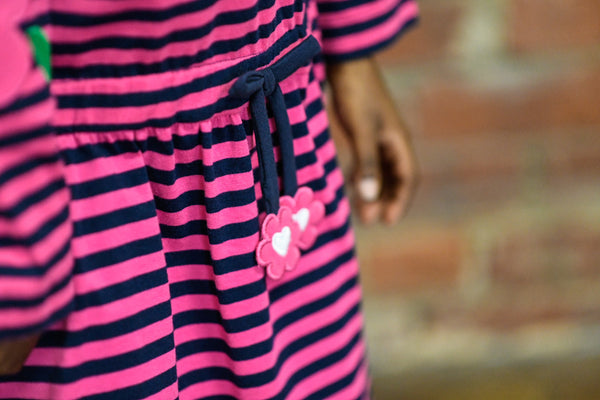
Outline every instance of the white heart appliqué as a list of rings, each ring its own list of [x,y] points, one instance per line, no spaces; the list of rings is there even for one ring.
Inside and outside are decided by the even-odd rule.
[[[272,247],[280,256],[284,257],[287,255],[291,239],[291,230],[289,226],[284,226],[281,231],[274,234],[272,240]]]
[[[292,216],[293,220],[299,224],[301,231],[304,231],[308,223],[310,217],[310,213],[308,209],[306,208],[302,208],[294,214]]]

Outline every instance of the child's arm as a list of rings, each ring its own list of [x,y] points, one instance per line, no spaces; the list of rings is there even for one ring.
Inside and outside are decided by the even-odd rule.
[[[376,61],[371,57],[328,65],[328,78],[331,88],[333,104],[329,109],[341,125],[341,130],[346,136],[355,160],[350,180],[356,196],[355,206],[362,223],[371,223],[381,218],[387,224],[395,223],[406,211],[414,194],[417,181],[417,167],[409,133],[396,109],[392,98],[380,74]]]
[[[319,12],[318,25],[322,31],[322,44],[333,101],[328,110],[333,120],[338,120],[350,146],[356,162],[349,180],[357,196],[356,207],[362,222],[369,223],[381,219],[390,224],[396,221],[406,210],[413,195],[417,176],[415,159],[409,136],[401,117],[396,110],[391,96],[381,77],[377,64],[372,55],[376,51],[390,43],[416,21],[418,10],[415,0],[316,0]],[[338,125],[332,123],[332,130]]]

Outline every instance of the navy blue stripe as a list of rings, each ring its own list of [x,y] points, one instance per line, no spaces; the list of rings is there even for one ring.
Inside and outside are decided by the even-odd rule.
[[[150,166],[146,166],[149,179],[153,182],[171,186],[176,183],[178,178],[194,175],[198,175],[202,176],[205,182],[211,182],[218,178],[251,171],[251,162],[247,156],[235,158],[233,157],[217,161],[210,165],[204,165],[202,160],[198,160],[187,163],[177,163],[172,170],[162,170]]]
[[[85,400],[140,400],[145,399],[156,393],[157,393],[173,384],[177,379],[177,374],[176,367],[173,367],[168,370],[146,381],[133,386],[90,396],[86,396]]]
[[[159,233],[157,235],[142,239],[132,241],[116,247],[94,253],[77,259],[76,261],[77,273],[82,273],[87,272],[107,266],[116,264],[142,256],[162,251],[162,245]]]
[[[55,215],[39,227],[31,236],[25,237],[17,237],[0,235],[0,247],[18,246],[29,247],[34,245],[45,238],[56,229],[68,221],[69,213],[68,206],[65,204],[63,208]]]
[[[255,20],[258,13],[275,5],[275,0],[263,0],[248,8],[216,14],[206,25],[174,31],[160,37],[136,36],[117,36],[119,31],[113,31],[114,36],[104,37],[77,43],[55,43],[52,50],[56,54],[66,54],[70,55],[86,52],[97,49],[121,49],[134,50],[138,49],[157,50],[174,43],[191,41],[205,38],[213,31],[221,26],[233,25]],[[163,10],[151,12],[138,11],[128,14],[134,17],[130,19],[120,19],[114,22],[140,20],[140,13],[148,17],[157,19],[141,19],[145,22],[157,22],[168,21]],[[108,19],[115,20],[115,14],[110,15],[94,17],[92,21],[97,24],[98,19]],[[204,2],[194,2],[194,8],[206,8]],[[272,24],[279,24],[283,18],[279,14]],[[197,12],[197,10],[187,12]],[[59,20],[56,24],[60,24]]]
[[[359,371],[363,364],[363,359],[358,364],[352,371],[345,376],[308,396],[305,400],[320,400],[328,398],[342,390],[349,387],[355,380]]]
[[[93,233],[105,231],[116,227],[123,226],[130,223],[145,220],[151,218],[156,217],[156,212],[153,199],[144,203],[120,209],[104,214],[79,220],[74,222],[74,236],[77,237],[87,235]]]
[[[397,9],[394,8],[389,11],[379,16],[362,22],[337,28],[332,28],[322,29],[322,33],[324,38],[330,38],[341,37],[358,33],[375,27],[380,26],[386,21],[391,18],[397,13]]]
[[[367,56],[387,46],[393,42],[418,22],[418,18],[413,18],[405,23],[397,32],[387,39],[378,41],[372,45],[359,50],[343,53],[328,53],[326,47],[324,48],[323,59],[328,63],[335,63],[347,61]]]
[[[44,102],[50,98],[50,94],[49,87],[46,85],[37,91],[32,93],[25,97],[20,97],[18,98],[7,106],[0,108],[0,117],[14,113],[25,109],[37,104]]]
[[[173,342],[172,333],[153,342],[149,343],[138,349],[118,355],[85,362],[79,365],[71,367],[31,366],[27,366],[23,367],[22,373],[17,375],[14,380],[18,381],[22,380],[29,382],[47,382],[49,377],[53,377],[52,382],[62,384],[71,383],[84,378],[114,372],[141,365],[169,352],[173,347]]]
[[[116,13],[107,11],[99,15],[91,15],[77,14],[65,12],[51,11],[50,16],[53,24],[58,26],[83,27],[93,27],[93,26],[127,21],[156,22],[163,22],[184,15],[201,11],[214,5],[219,0],[205,0],[201,1],[192,1],[174,6],[169,8],[155,9],[133,9]]]
[[[206,294],[218,296],[219,304],[225,305],[231,304],[257,296],[265,291],[265,285],[262,279],[255,282],[225,290],[218,290],[213,280],[187,280],[170,284],[171,294],[172,298],[193,294]]]
[[[58,155],[54,154],[46,156],[42,156],[33,158],[29,158],[25,161],[15,166],[4,171],[0,176],[0,186],[5,184],[11,180],[21,175],[34,170],[34,169],[47,166],[51,166],[59,161]]]
[[[123,282],[118,283],[113,285],[84,294],[77,295],[75,305],[75,310],[81,311],[87,308],[95,307],[111,303],[160,286],[166,284],[166,271],[161,267],[160,269],[136,276]]]
[[[72,302],[68,302],[63,307],[56,310],[49,316],[43,320],[37,323],[29,324],[29,325],[14,329],[3,328],[0,332],[0,340],[7,339],[13,339],[17,337],[29,336],[44,331],[58,321],[63,319],[71,312],[73,304]],[[2,376],[0,376],[0,383],[2,380]]]
[[[201,132],[197,134],[177,135],[174,134],[169,141],[163,141],[156,137],[149,137],[144,141],[117,140],[109,142],[78,146],[76,149],[64,149],[61,153],[65,164],[69,165],[87,162],[95,159],[114,156],[129,153],[134,153],[150,151],[164,155],[173,155],[175,150],[190,150],[200,147],[206,149],[210,149],[213,145],[224,143],[239,142],[247,140],[246,132],[251,128],[245,126],[251,122],[246,120],[242,122],[244,135],[240,135],[240,130],[235,126],[227,126],[220,128],[215,128],[208,132]]]
[[[66,165],[82,163],[101,158],[105,158],[128,153],[136,153],[140,152],[140,148],[138,142],[127,140],[119,140],[109,142],[78,146],[74,149],[65,149],[61,151],[61,155]]]
[[[122,172],[104,177],[76,184],[70,186],[72,197],[75,200],[83,199],[105,193],[140,185],[148,182],[148,178],[145,166],[128,171]]]
[[[38,343],[36,347],[59,347],[63,348],[74,347],[93,342],[113,338],[134,332],[171,316],[171,308],[169,302],[167,301],[140,311],[129,317],[110,323],[93,326],[77,331],[70,331],[54,330],[45,332]]]
[[[42,265],[36,265],[36,264],[14,268],[14,266],[7,266],[0,264],[0,276],[26,277],[24,276],[33,277],[41,277],[48,273],[49,269],[65,257],[70,251],[70,241],[66,240],[63,246],[58,249],[54,255],[50,258],[48,262]]]
[[[225,192],[211,198],[205,198],[203,190],[191,190],[182,194],[174,199],[164,199],[159,197],[155,197],[156,207],[160,210],[166,212],[178,212],[192,204],[205,205],[207,213],[215,213],[227,208],[237,207],[253,203],[256,199],[255,195],[254,186],[249,188],[235,191]]]
[[[320,16],[329,13],[334,13],[348,9],[356,7],[367,4],[374,0],[343,0],[345,1],[322,2],[317,3]],[[409,0],[399,0],[397,6],[407,2]]]
[[[218,310],[206,309],[197,309],[182,312],[173,315],[173,323],[176,329],[183,326],[204,323],[212,323],[222,325],[224,329],[227,333],[236,333],[243,332],[269,322],[269,313],[268,309],[263,310],[234,319],[223,319]]]
[[[38,204],[53,195],[60,190],[65,189],[65,183],[62,177],[60,177],[55,180],[48,182],[45,187],[41,188],[27,196],[22,198],[20,201],[9,210],[1,212],[11,218],[13,218],[21,214],[34,205]]]
[[[252,218],[251,220],[238,223],[227,224],[222,227],[208,230],[206,220],[199,220],[191,221],[185,224],[176,226],[172,226],[161,224],[160,226],[161,232],[164,238],[177,239],[199,234],[208,235],[209,243],[213,245],[224,243],[229,240],[252,236],[259,231],[259,227],[258,218]]]
[[[50,287],[47,291],[40,295],[34,298],[30,298],[22,300],[0,300],[0,309],[8,309],[12,308],[16,309],[20,309],[24,311],[28,308],[37,307],[43,304],[49,297],[65,288],[71,281],[72,277],[70,273]]]
[[[134,63],[122,65],[99,64],[82,67],[56,67],[53,72],[55,78],[64,79],[76,77],[82,78],[121,77],[151,74],[187,68],[194,64],[199,63],[216,55],[234,52],[250,44],[256,43],[262,38],[269,38],[283,19],[291,19],[298,10],[299,5],[279,8],[273,21],[261,25],[255,30],[241,37],[229,40],[215,41],[207,48],[199,51],[195,54],[176,57],[170,57],[155,63]],[[287,32],[275,43],[269,49],[258,56],[244,62],[241,64],[260,62],[260,65],[266,65],[282,50],[306,35],[305,28],[300,26]],[[253,68],[248,68],[247,70],[256,69],[257,65]]]
[[[296,385],[313,374],[338,363],[348,356],[352,349],[357,346],[361,338],[360,331],[342,348],[306,366],[292,375],[280,393],[268,400],[284,400],[292,389]]]
[[[41,138],[52,133],[52,129],[49,125],[45,125],[40,127],[31,129],[27,131],[21,132],[14,132],[9,136],[0,138],[0,148],[7,148],[10,146],[19,145],[25,143],[30,142],[36,139]]]

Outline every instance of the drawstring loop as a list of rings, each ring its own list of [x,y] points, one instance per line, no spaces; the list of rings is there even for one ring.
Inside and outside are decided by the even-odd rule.
[[[270,131],[266,100],[268,99],[270,107],[274,117],[279,144],[282,166],[282,179],[284,195],[292,196],[296,193],[298,186],[297,182],[295,158],[293,146],[293,136],[284,97],[279,83],[308,62],[319,52],[320,47],[316,39],[311,36],[272,65],[261,70],[247,72],[240,76],[231,88],[229,93],[233,97],[248,100],[250,104],[250,110],[257,143],[257,152],[259,160],[260,181],[267,214],[276,214],[279,209],[279,192],[277,170],[273,152],[273,144]]]

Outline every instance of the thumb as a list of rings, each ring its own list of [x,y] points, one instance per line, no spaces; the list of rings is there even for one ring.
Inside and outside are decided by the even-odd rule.
[[[381,176],[378,147],[377,142],[372,134],[363,131],[361,132],[356,132],[354,136],[354,143],[356,160],[355,179],[355,183],[357,191],[362,201],[367,202],[373,202],[378,199],[381,191]]]

